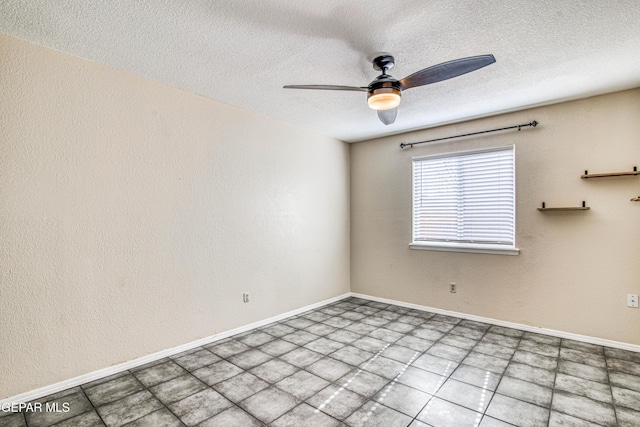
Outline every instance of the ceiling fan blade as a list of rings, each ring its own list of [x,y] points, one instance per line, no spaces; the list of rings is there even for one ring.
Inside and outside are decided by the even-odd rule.
[[[496,61],[493,55],[490,54],[458,59],[435,65],[417,72],[400,80],[401,88],[405,89],[434,83],[452,78],[474,71],[491,64]]]
[[[354,91],[366,91],[369,89],[366,87],[354,87],[350,86],[328,85],[285,85],[284,88],[291,89],[300,89],[323,90],[333,90]]]
[[[397,108],[392,108],[394,109],[384,110],[378,110],[377,113],[380,120],[383,124],[388,125],[394,123],[397,116]]]

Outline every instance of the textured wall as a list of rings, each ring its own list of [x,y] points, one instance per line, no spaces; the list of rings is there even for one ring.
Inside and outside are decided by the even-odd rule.
[[[640,341],[640,310],[626,307],[626,294],[640,294],[640,203],[629,200],[640,193],[640,177],[581,180],[580,176],[586,168],[592,173],[622,171],[631,171],[634,165],[640,166],[640,90],[632,90],[393,137],[353,144],[351,152],[352,170],[352,238],[351,291],[475,315],[638,345]],[[517,226],[516,245],[522,250],[519,256],[511,256],[409,250],[408,245],[411,239],[411,157],[505,145],[516,145]],[[399,144],[525,123],[535,119],[541,123],[539,127],[423,145],[401,151]],[[536,210],[544,200],[549,206],[579,206],[584,199],[591,208],[588,212],[542,213]],[[457,294],[448,293],[449,282],[458,283]]]
[[[0,325],[0,399],[8,397],[302,307],[349,291],[349,149],[346,144],[96,64],[0,35]],[[252,303],[242,304],[241,292],[252,292]]]

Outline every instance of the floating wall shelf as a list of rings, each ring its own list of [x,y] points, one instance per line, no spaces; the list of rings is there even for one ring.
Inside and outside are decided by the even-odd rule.
[[[577,211],[588,210],[591,208],[586,206],[586,201],[582,201],[582,206],[572,207],[546,207],[546,206],[545,202],[542,203],[542,207],[540,208],[536,208],[540,211]]]
[[[589,174],[586,169],[585,172],[581,177],[582,179],[599,178],[613,177],[628,176],[635,176],[640,175],[640,171],[637,170],[637,166],[634,166],[633,171],[627,172],[599,173],[601,174]]]

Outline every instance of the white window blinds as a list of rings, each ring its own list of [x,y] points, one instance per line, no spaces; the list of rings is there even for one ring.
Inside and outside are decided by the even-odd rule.
[[[514,146],[478,151],[454,153],[417,158],[413,158],[413,244],[424,242],[439,242],[481,244],[515,246],[515,191]]]

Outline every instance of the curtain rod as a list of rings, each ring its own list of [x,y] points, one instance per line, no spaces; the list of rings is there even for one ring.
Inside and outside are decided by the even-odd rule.
[[[493,132],[507,130],[517,128],[519,132],[522,127],[535,127],[540,123],[534,120],[529,123],[500,128],[482,131],[471,133],[440,138],[423,141],[411,143],[401,143],[400,146],[403,150],[406,146],[411,148],[415,145],[432,142],[464,137]]]

